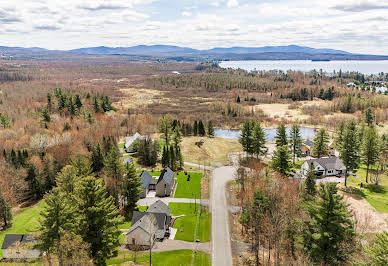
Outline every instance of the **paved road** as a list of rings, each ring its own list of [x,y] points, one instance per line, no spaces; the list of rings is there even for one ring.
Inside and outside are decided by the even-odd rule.
[[[140,206],[149,206],[158,200],[160,200],[167,204],[171,202],[182,203],[200,203],[205,206],[209,204],[209,200],[205,199],[202,199],[201,202],[197,199],[179,198],[173,198],[167,197],[165,198],[151,197],[149,198],[145,198],[141,199],[136,203]]]
[[[212,266],[232,266],[232,257],[230,235],[228,216],[228,211],[226,199],[226,193],[225,189],[228,182],[234,179],[236,168],[232,166],[226,166],[217,168],[212,172],[211,195],[212,221]]]
[[[184,164],[189,166],[196,167],[200,168],[201,169],[205,168],[205,170],[209,170],[210,171],[214,170],[214,167],[201,165],[193,163],[188,162],[184,162]]]

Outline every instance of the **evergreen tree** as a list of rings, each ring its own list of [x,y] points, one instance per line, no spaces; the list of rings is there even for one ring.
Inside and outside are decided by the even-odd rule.
[[[266,140],[265,137],[265,133],[263,129],[260,124],[255,122],[255,124],[252,131],[252,151],[257,157],[260,156],[265,155],[267,152],[267,148],[265,145]]]
[[[242,145],[243,149],[247,154],[247,155],[252,154],[253,154],[253,147],[252,149],[253,138],[252,140],[253,133],[252,133],[254,128],[255,122],[251,120],[244,122],[239,140],[240,144]]]
[[[51,120],[51,118],[49,110],[46,108],[45,107],[42,111],[42,118],[43,122],[49,123]]]
[[[211,120],[209,120],[208,123],[208,136],[210,137],[214,137],[214,129],[213,124]]]
[[[316,175],[314,171],[314,166],[312,162],[309,166],[308,172],[307,172],[305,181],[304,186],[305,194],[309,196],[315,196],[317,191],[316,188]]]
[[[172,122],[170,117],[169,116],[165,116],[159,120],[159,132],[161,133],[162,137],[162,139],[164,139],[166,147],[167,146],[169,146],[171,137],[172,127]]]
[[[272,159],[272,168],[278,172],[287,177],[290,173],[292,168],[290,156],[289,151],[287,146],[281,146],[275,151],[273,156]]]
[[[237,103],[240,103],[241,101],[239,94],[236,100]]]
[[[357,132],[356,126],[354,122],[350,122],[346,127],[343,134],[343,138],[342,142],[339,146],[340,157],[345,165],[345,186],[347,186],[347,179],[349,171],[355,171],[359,166],[359,158],[360,160],[359,151],[360,146],[359,142],[359,138]]]
[[[369,127],[372,126],[374,119],[372,111],[369,107],[365,112],[365,121]]]
[[[335,141],[335,145],[337,150],[340,150],[341,146],[341,145],[343,142],[343,138],[345,130],[346,126],[345,128],[345,123],[342,121],[341,121],[337,129],[337,133],[336,136],[337,134]]]
[[[173,146],[170,146],[169,151],[169,156],[170,162],[169,161],[169,166],[174,172],[176,169],[176,156],[175,151]]]
[[[204,136],[206,135],[206,131],[203,123],[202,120],[199,120],[198,125],[198,133],[200,136]]]
[[[69,165],[67,165],[59,172],[56,178],[56,183],[58,188],[65,196],[66,194],[66,198],[71,198],[75,191],[76,183],[80,180],[80,176],[78,175],[78,171],[76,167]]]
[[[2,124],[3,128],[11,127],[10,126],[10,120],[7,114],[5,112],[4,114],[0,113],[0,123]]]
[[[165,146],[163,146],[162,159],[162,167],[164,168],[168,167],[170,161],[168,148]]]
[[[49,193],[44,196],[45,203],[42,211],[40,214],[41,218],[40,223],[40,232],[39,241],[40,239],[39,248],[43,251],[51,252],[53,248],[56,241],[59,241],[65,231],[74,231],[76,227],[76,219],[74,210],[72,206],[69,202],[65,195],[61,193],[60,189],[56,188]]]
[[[370,248],[366,248],[366,252],[369,258],[367,265],[375,266],[388,265],[388,232],[384,232],[382,233],[376,234],[376,237]]]
[[[0,222],[1,220],[3,224],[3,228],[7,228],[10,223],[11,225],[12,216],[11,207],[6,200],[2,194],[0,194]]]
[[[307,202],[304,207],[310,217],[310,221],[306,221],[306,229],[302,231],[304,250],[313,262],[324,265],[341,265],[345,263],[352,252],[354,248],[354,241],[355,233],[353,227],[352,216],[343,202],[343,197],[337,193],[337,188],[335,183],[321,184],[317,200]]]
[[[277,133],[275,137],[276,146],[278,147],[285,146],[288,144],[286,129],[284,125],[282,124],[278,127],[277,132]]]
[[[292,155],[293,159],[293,163],[295,164],[295,159],[301,155],[301,150],[303,143],[300,133],[300,129],[298,125],[297,126],[296,124],[291,127],[290,136],[290,141]]]
[[[95,96],[93,100],[93,105],[95,114],[96,113],[100,113],[101,111],[101,107],[97,97]]]
[[[83,106],[81,98],[79,94],[76,94],[75,97],[75,105],[77,106],[78,110]]]
[[[198,135],[198,125],[197,121],[194,121],[193,131],[193,135],[196,136]]]
[[[366,129],[363,137],[362,146],[361,158],[363,163],[366,165],[366,183],[368,183],[368,177],[370,166],[376,163],[378,160],[380,156],[380,145],[379,136],[375,127],[374,128],[373,126]]]
[[[84,239],[82,240],[90,244],[90,249],[89,253],[96,265],[106,265],[106,259],[117,256],[117,248],[120,244],[119,239],[121,232],[118,228],[118,225],[123,222],[123,220],[114,204],[114,199],[105,192],[105,187],[103,184],[101,179],[97,179],[89,176],[82,179],[78,182],[76,193],[76,207],[79,225],[77,228],[78,234]]]
[[[93,148],[91,158],[91,164],[92,172],[95,173],[96,173],[102,170],[104,166],[104,158],[103,154],[101,150],[100,144],[98,144]]]
[[[118,147],[114,145],[107,154],[104,161],[104,165],[105,183],[107,187],[109,194],[114,198],[116,206],[119,206],[119,196],[120,188],[122,181],[124,170],[122,163],[120,159],[120,153]]]
[[[325,129],[323,128],[321,128],[317,133],[313,141],[313,146],[312,148],[313,154],[319,158],[320,158],[323,156],[328,154],[329,148],[328,146],[329,142],[329,136]]]
[[[141,185],[140,178],[136,172],[135,166],[132,164],[128,164],[127,166],[126,173],[125,177],[123,179],[122,192],[121,194],[125,202],[124,207],[124,212],[125,216],[129,217],[132,213],[136,207],[136,202],[140,199]]]
[[[29,189],[29,191],[31,194],[32,199],[36,200],[41,198],[43,193],[40,181],[38,179],[38,175],[37,175],[35,167],[33,165],[29,165],[28,169],[27,170],[27,174],[26,179],[25,179],[28,185]]]

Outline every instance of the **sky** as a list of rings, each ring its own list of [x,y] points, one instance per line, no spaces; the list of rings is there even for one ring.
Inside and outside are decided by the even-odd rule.
[[[287,45],[293,44],[321,48],[339,49],[356,53],[379,54],[388,54],[388,0],[190,0],[13,0],[0,0],[0,46],[40,47],[50,49],[71,49],[98,46],[125,47],[142,44],[158,44],[175,45],[201,49],[217,47],[247,46],[252,47]]]

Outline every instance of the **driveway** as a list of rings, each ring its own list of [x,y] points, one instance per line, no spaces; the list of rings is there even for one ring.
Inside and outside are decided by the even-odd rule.
[[[212,171],[211,194],[212,223],[212,266],[232,266],[232,257],[228,213],[226,198],[226,184],[234,179],[236,171],[236,168],[232,166],[226,166],[218,168]]]
[[[166,197],[164,198],[155,197],[151,197],[149,198],[145,198],[141,199],[136,203],[140,206],[149,206],[153,204],[155,202],[159,200],[160,200],[167,204],[167,205],[172,202],[177,203],[196,203],[206,206],[209,204],[209,200],[207,199],[198,200],[200,199],[177,198]]]
[[[188,162],[184,162],[184,164],[192,167],[196,167],[202,169],[208,170],[210,171],[214,170],[214,167],[201,165],[193,163]]]
[[[176,250],[188,249],[189,250],[198,250],[209,254],[211,251],[210,242],[201,243],[189,242],[180,240],[176,240],[166,239],[162,242],[155,242],[155,244],[153,248],[152,249],[153,252],[165,251]]]

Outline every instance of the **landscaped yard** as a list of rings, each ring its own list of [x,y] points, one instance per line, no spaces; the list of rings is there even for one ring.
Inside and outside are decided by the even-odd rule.
[[[156,252],[152,253],[152,265],[159,266],[171,266],[169,265],[180,266],[191,265],[192,260],[193,256],[193,251],[189,250],[173,250],[175,251]],[[133,261],[134,253],[130,251],[120,251],[117,257],[107,260],[107,265],[120,265],[124,263],[129,261]],[[206,266],[211,265],[210,260],[210,255],[203,252],[198,251],[194,256],[194,265],[199,266]],[[149,252],[138,252],[137,257],[137,262],[141,265],[148,265],[149,261]]]
[[[195,233],[197,222],[197,213],[198,215],[200,204],[180,203],[170,203],[169,206],[172,212],[172,216],[186,215],[183,217],[179,218],[175,221],[174,228],[177,228],[178,230],[175,237],[176,240],[181,240],[193,242],[195,239],[199,239],[202,242],[206,242],[210,241],[211,227],[211,214],[202,208],[202,212],[199,219],[199,224],[197,230],[197,236],[195,237]]]
[[[184,172],[176,172],[174,177],[177,179],[177,186],[176,191],[174,195],[174,198],[197,198],[197,200],[200,196],[201,184],[201,180],[203,175],[202,173],[194,172],[188,172],[186,176]],[[160,176],[161,171],[148,171],[153,177],[157,177]],[[189,174],[190,176],[190,181],[187,181],[187,178]],[[141,170],[136,172],[141,173]]]
[[[219,162],[226,164],[227,162],[227,157],[229,153],[237,152],[242,151],[242,148],[238,141],[239,140],[221,138],[213,137],[215,138],[201,137],[184,137],[182,143],[182,151],[183,157],[185,162],[189,162],[199,164],[213,165],[214,163]],[[199,141],[202,139],[205,141],[201,148],[200,148],[194,144]]]
[[[177,186],[176,191],[174,195],[174,198],[200,198],[201,182],[202,177],[202,173],[189,172],[186,176],[184,172],[180,172],[175,174],[175,176],[177,179]],[[187,181],[188,176],[190,176],[190,181]]]
[[[39,214],[42,209],[44,205],[44,201],[40,201],[40,202],[30,207],[21,210],[14,214],[12,221],[12,226],[6,230],[0,232],[0,245],[2,245],[5,235],[11,233],[15,234],[19,234],[36,233],[39,227]],[[2,258],[2,251],[0,251],[1,256]]]
[[[360,183],[363,182],[365,186],[359,190],[361,190],[360,195],[366,199],[378,212],[384,213],[388,213],[388,179],[387,175],[381,175],[380,183],[379,185],[369,184],[365,185],[365,181],[366,171],[365,166],[361,166],[359,170],[357,171],[356,175],[362,179],[354,177],[348,177],[348,185],[353,187],[360,188]],[[372,171],[370,171],[369,176],[373,175]]]

